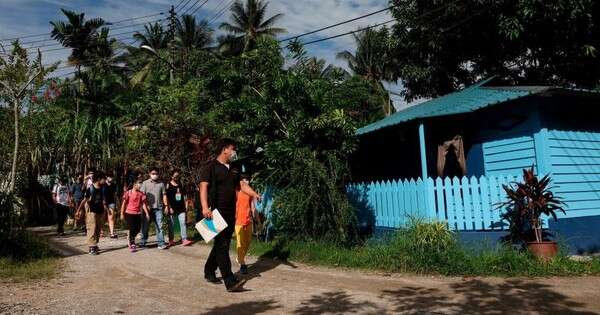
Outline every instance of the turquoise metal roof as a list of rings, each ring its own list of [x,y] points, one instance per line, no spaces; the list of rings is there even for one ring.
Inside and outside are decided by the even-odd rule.
[[[417,119],[459,114],[472,112],[482,108],[505,102],[541,92],[546,90],[551,87],[529,87],[525,86],[521,87],[489,87],[484,85],[494,78],[490,78],[459,91],[442,96],[405,109],[395,113],[383,119],[363,127],[357,130],[357,135],[363,135],[381,129]]]

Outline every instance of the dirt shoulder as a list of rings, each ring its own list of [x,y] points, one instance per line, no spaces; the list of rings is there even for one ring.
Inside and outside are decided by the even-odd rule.
[[[40,228],[37,232],[48,236],[64,255],[65,267],[60,276],[50,281],[25,284],[0,283],[0,314],[249,314],[600,314],[600,277],[527,279],[471,278],[454,278],[405,275],[389,275],[313,267],[301,264],[266,260],[250,259],[251,266],[245,293],[227,293],[222,285],[207,284],[202,278],[202,269],[210,248],[199,244],[189,247],[177,246],[165,251],[149,248],[134,254],[128,252],[124,232],[118,240],[101,239],[102,254],[95,256],[86,255],[85,237],[80,234],[71,234],[61,238],[51,237],[50,229]]]

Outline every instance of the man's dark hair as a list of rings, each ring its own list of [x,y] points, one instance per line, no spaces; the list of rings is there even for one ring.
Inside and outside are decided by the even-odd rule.
[[[251,176],[250,175],[246,173],[242,173],[240,176],[241,181],[242,180],[246,180],[250,181],[251,180]]]
[[[159,171],[158,167],[152,167],[149,169],[149,173],[156,171],[158,174],[159,172]]]
[[[100,171],[93,173],[92,181],[95,182],[97,182],[101,180],[106,178],[106,177],[104,173]]]
[[[224,138],[220,140],[219,140],[216,147],[217,153],[218,154],[220,154],[225,149],[230,146],[236,147],[236,141],[230,138]]]
[[[181,170],[177,168],[174,168],[171,172],[170,174],[171,176],[175,174],[176,173],[180,173],[181,175]]]

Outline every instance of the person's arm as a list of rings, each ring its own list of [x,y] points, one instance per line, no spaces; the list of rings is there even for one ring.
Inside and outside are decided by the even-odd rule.
[[[150,217],[149,210],[147,203],[147,202],[144,201],[142,204],[142,207],[145,213],[147,218],[149,218]]]
[[[123,196],[121,205],[121,209],[120,214],[121,220],[124,220],[126,207],[128,203],[129,198],[128,197],[128,192],[126,191]]]
[[[58,196],[57,191],[58,186],[55,185],[52,190],[52,200],[54,204],[58,203],[57,196]]]
[[[166,190],[164,184],[163,185],[161,192],[162,190],[162,200],[164,207],[165,214],[167,214],[167,215],[173,211],[169,208],[169,202],[167,197]]]
[[[200,198],[203,216],[207,218],[212,218],[212,213],[209,207],[208,202],[208,182],[201,182],[200,185]]]
[[[241,191],[249,195],[253,198],[257,199],[259,201],[261,200],[261,196],[251,188],[248,184],[243,181],[240,181],[240,187]]]

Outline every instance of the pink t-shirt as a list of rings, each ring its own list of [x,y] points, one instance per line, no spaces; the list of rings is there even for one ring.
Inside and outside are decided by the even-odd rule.
[[[123,198],[123,202],[127,204],[125,213],[137,215],[141,214],[141,210],[142,204],[146,202],[146,195],[139,191],[130,190],[125,192]]]

